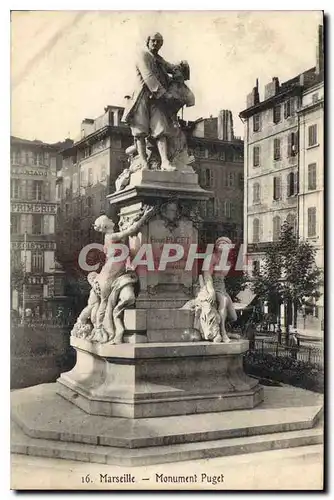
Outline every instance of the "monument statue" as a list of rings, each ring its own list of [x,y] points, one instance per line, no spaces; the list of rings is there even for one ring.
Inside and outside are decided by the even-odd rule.
[[[152,169],[159,168],[163,170],[172,171],[191,163],[193,159],[188,157],[185,136],[179,125],[177,118],[178,111],[184,106],[193,106],[195,102],[194,95],[184,83],[190,76],[189,64],[184,60],[177,64],[172,64],[163,59],[158,53],[163,44],[163,37],[159,32],[148,36],[146,43],[146,48],[139,53],[136,64],[137,84],[131,96],[126,96],[127,101],[123,116],[123,120],[127,122],[131,128],[135,141],[134,145],[126,150],[130,157],[131,167],[123,175],[115,189],[124,188],[124,177],[128,178],[130,174],[138,168],[145,169]]]
[[[227,237],[221,237],[216,240],[212,257],[209,271],[204,271],[199,277],[199,291],[195,299],[188,301],[181,309],[189,309],[194,311],[194,329],[198,330],[202,333],[204,340],[210,340],[216,343],[224,342],[229,343],[230,339],[226,332],[225,323],[228,316],[231,321],[236,321],[237,317],[232,300],[226,291],[224,279],[224,271],[220,270],[218,271],[214,269],[220,262],[223,249],[223,245],[232,243]]]
[[[71,332],[72,336],[87,338],[93,342],[117,344],[122,343],[124,330],[122,318],[124,310],[135,306],[136,296],[136,287],[138,280],[137,274],[130,269],[126,260],[118,262],[111,258],[114,243],[125,243],[128,237],[137,234],[142,225],[146,222],[153,212],[154,208],[147,206],[134,219],[123,223],[121,232],[114,232],[115,223],[105,215],[100,216],[94,223],[94,230],[105,233],[104,248],[106,256],[106,261],[99,273],[89,273],[88,280],[92,287],[87,305],[79,316]]]

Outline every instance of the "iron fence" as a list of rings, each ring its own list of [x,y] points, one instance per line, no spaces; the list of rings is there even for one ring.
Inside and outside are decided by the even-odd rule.
[[[322,369],[324,368],[324,353],[322,348],[317,348],[310,346],[288,346],[273,340],[265,339],[256,339],[250,343],[250,350],[259,352],[263,354],[269,354],[276,357],[288,357],[315,365]]]

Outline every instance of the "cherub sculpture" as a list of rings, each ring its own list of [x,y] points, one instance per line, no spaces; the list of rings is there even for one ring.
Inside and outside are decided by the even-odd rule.
[[[200,330],[205,340],[210,340],[216,343],[222,342],[227,343],[231,341],[226,331],[225,324],[227,317],[232,321],[236,321],[237,317],[232,300],[225,290],[224,275],[227,272],[222,270],[218,271],[214,268],[219,264],[224,244],[232,244],[228,238],[221,237],[216,241],[209,271],[203,271],[203,274],[199,276],[199,283],[200,289],[195,299],[190,300],[181,308],[193,310],[195,314],[194,321],[194,328]]]
[[[129,268],[129,262],[125,259],[119,262],[115,261],[112,257],[113,244],[118,243],[126,243],[128,237],[136,234],[140,228],[148,219],[154,211],[153,207],[146,207],[136,220],[125,229],[119,232],[114,232],[115,225],[111,219],[104,215],[99,217],[94,224],[95,230],[100,232],[105,233],[104,248],[106,255],[106,261],[100,272],[94,278],[92,282],[92,289],[89,303],[79,317],[76,325],[72,332],[75,336],[80,329],[80,325],[87,320],[87,316],[89,312],[89,307],[95,306],[94,315],[90,314],[90,320],[93,326],[92,332],[88,334],[90,340],[94,342],[119,344],[122,343],[124,330],[123,317],[124,309],[135,306],[136,294],[136,288],[138,285],[138,278],[135,272]],[[80,318],[80,324],[77,324]]]
[[[98,286],[95,280],[99,273],[91,272],[87,275],[87,279],[92,288],[91,289],[87,305],[82,311],[79,316],[71,332],[73,336],[89,339],[92,337],[92,332],[94,327],[96,323],[96,314],[100,304],[100,291]]]

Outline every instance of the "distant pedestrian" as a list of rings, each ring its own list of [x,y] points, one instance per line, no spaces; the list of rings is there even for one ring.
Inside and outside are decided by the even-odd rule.
[[[298,344],[298,339],[295,333],[292,333],[290,337],[290,353],[292,358],[296,360],[297,360]]]

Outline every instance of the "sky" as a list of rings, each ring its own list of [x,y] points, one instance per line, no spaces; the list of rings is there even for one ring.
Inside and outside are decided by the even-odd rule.
[[[133,89],[136,54],[139,48],[143,47],[147,36],[157,31],[162,33],[165,41],[160,53],[169,62],[188,61],[191,72],[189,86],[195,94],[196,102],[194,107],[185,110],[184,117],[191,120],[201,117],[217,116],[220,109],[232,109],[236,136],[243,136],[243,126],[237,114],[246,107],[246,97],[259,78],[260,99],[263,98],[264,85],[275,76],[284,81],[315,65],[317,26],[322,23],[322,12],[316,11],[147,11],[22,11],[11,13],[11,134],[22,138],[56,142],[69,137],[73,139],[79,137],[81,121],[85,118],[95,118],[103,114],[105,105],[124,105],[124,96]]]

